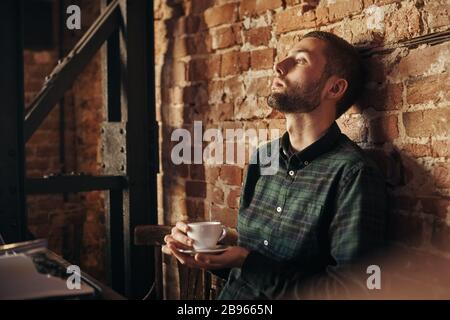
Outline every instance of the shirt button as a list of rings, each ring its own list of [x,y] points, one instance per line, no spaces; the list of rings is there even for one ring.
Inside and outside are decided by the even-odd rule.
[[[290,172],[289,170],[289,175],[292,176],[294,176],[295,173],[292,169]]]
[[[304,161],[304,165],[308,165],[310,163],[308,161]]]
[[[269,242],[266,240],[263,241],[263,242],[265,246],[267,246]]]
[[[276,210],[278,213],[282,211],[282,208],[281,207],[277,207]]]

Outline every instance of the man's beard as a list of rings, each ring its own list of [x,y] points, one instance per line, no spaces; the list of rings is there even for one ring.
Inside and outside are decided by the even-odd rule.
[[[279,92],[273,92],[268,96],[267,101],[269,106],[284,113],[308,113],[319,107],[321,100],[321,92],[328,77],[323,76],[318,80],[305,86],[297,84],[294,85],[289,83],[284,80],[286,87],[285,91]]]

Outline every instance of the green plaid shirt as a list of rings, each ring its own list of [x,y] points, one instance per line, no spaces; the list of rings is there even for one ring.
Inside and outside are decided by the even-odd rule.
[[[363,150],[342,133],[335,122],[327,132],[318,140],[300,152],[289,156],[290,141],[287,132],[277,141],[279,148],[273,148],[273,143],[269,144],[279,156],[279,167],[275,175],[261,175],[260,149],[254,154],[254,158],[248,168],[242,189],[237,229],[239,234],[238,245],[247,248],[250,252],[242,268],[231,269],[227,282],[220,295],[219,299],[271,299],[295,296],[307,287],[314,288],[313,278],[323,284],[333,278],[336,283],[336,278],[331,276],[333,271],[352,263],[375,248],[384,243],[386,230],[386,185],[383,176],[376,165],[364,154]]]

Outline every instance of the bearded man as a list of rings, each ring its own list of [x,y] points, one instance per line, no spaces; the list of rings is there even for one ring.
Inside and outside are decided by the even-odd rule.
[[[268,102],[269,106],[285,114],[287,131],[279,140],[279,149],[272,150],[279,158],[279,167],[274,175],[262,175],[258,149],[247,170],[241,193],[237,230],[228,229],[227,242],[236,244],[218,255],[198,253],[192,256],[181,253],[179,249],[191,249],[192,239],[187,237],[187,223],[179,222],[166,237],[163,251],[174,256],[182,263],[192,267],[207,269],[226,275],[228,280],[219,298],[224,299],[258,299],[324,297],[339,292],[348,275],[347,268],[384,244],[386,232],[386,185],[383,176],[376,165],[366,156],[361,148],[342,133],[335,121],[355,102],[363,88],[364,73],[361,60],[355,48],[343,39],[326,32],[315,31],[307,34],[291,48],[288,55],[274,65],[277,75],[273,81]],[[367,283],[357,280],[356,286],[365,287]]]

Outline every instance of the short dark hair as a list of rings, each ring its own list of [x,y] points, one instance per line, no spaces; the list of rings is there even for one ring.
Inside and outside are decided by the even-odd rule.
[[[348,87],[341,100],[337,102],[336,109],[336,120],[344,113],[356,102],[364,86],[365,78],[365,74],[362,60],[356,48],[345,40],[329,32],[317,31],[312,31],[303,36],[302,38],[318,38],[326,43],[325,53],[326,60],[325,71],[328,77],[332,75],[336,75],[345,79],[348,83]]]

